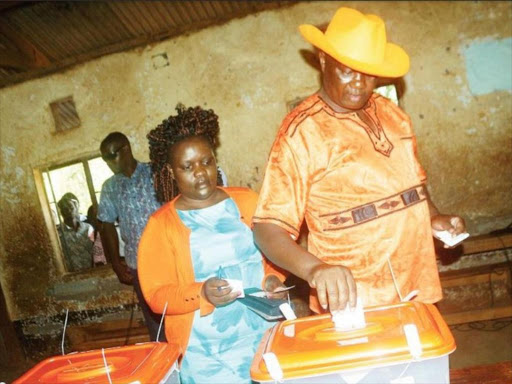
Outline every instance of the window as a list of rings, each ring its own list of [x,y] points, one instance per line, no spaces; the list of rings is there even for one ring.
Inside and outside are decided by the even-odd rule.
[[[399,104],[399,100],[398,96],[397,87],[393,84],[389,84],[391,85],[386,85],[379,87],[374,90],[374,92],[378,93],[383,96],[389,99],[398,106]]]
[[[79,127],[81,123],[75,105],[72,95],[50,103],[50,107],[54,118],[55,126],[55,132],[62,132]]]
[[[54,232],[53,240],[60,248],[62,256],[62,269],[68,272],[74,272],[88,269],[101,264],[106,264],[106,260],[101,251],[101,243],[95,230],[96,222],[87,217],[88,211],[91,206],[97,207],[99,200],[102,186],[105,180],[112,176],[112,172],[101,158],[96,155],[61,164],[45,167],[35,171],[36,181],[39,190],[43,189],[44,199],[41,198],[42,205],[46,210],[47,222]],[[64,198],[59,210],[59,202],[66,194],[72,202],[72,208],[66,208]]]
[[[403,108],[402,103],[402,97],[404,94],[406,89],[405,84],[403,77],[400,78],[390,79],[379,78],[380,84],[374,91],[389,99],[397,105]]]

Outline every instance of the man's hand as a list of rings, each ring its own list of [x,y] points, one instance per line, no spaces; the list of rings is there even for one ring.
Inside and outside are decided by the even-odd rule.
[[[119,238],[114,223],[108,222],[102,222],[100,231],[101,239],[106,258],[112,265],[112,267],[118,278],[121,283],[129,285],[133,285],[133,276],[129,268],[126,264],[123,258],[120,257],[119,250]]]
[[[431,226],[434,233],[436,232],[447,231],[453,235],[451,236],[455,236],[466,231],[465,221],[461,217],[453,215],[446,215],[438,214],[431,217]],[[450,246],[444,245],[445,248],[451,248]]]
[[[233,292],[231,287],[227,281],[213,277],[205,282],[202,287],[202,293],[205,298],[212,304],[216,307],[224,306],[234,301],[237,297],[241,295],[241,292]]]
[[[268,275],[264,283],[264,289],[268,298],[271,299],[284,299],[288,297],[288,293],[287,291],[275,293],[271,293],[274,291],[279,288],[285,288],[286,286],[274,275]]]
[[[457,235],[466,231],[465,221],[461,217],[454,215],[447,215],[439,214],[432,217],[431,220],[432,229],[438,231],[442,231],[447,230],[453,235]]]
[[[128,285],[133,285],[133,276],[125,262],[120,262],[118,263],[114,263],[113,262],[112,267],[118,278],[121,283]]]
[[[356,305],[357,291],[355,281],[349,268],[338,265],[331,265],[323,263],[314,267],[311,272],[307,281],[311,287],[316,289],[320,305],[325,311],[328,307],[331,312],[345,309],[347,302],[353,309]]]

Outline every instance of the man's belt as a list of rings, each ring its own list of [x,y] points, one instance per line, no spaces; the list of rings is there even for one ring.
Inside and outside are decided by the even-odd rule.
[[[338,230],[352,227],[390,214],[404,209],[427,199],[424,185],[419,185],[386,198],[382,199],[360,206],[340,212],[321,215],[320,217],[333,217],[328,219],[329,227],[323,230],[326,231]]]

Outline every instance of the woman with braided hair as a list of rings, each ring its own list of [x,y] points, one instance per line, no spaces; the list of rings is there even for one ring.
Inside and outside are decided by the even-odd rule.
[[[176,116],[170,116],[148,134],[151,161],[155,188],[159,199],[167,202],[151,216],[140,241],[138,256],[138,272],[144,297],[154,312],[165,314],[165,332],[168,341],[179,345],[183,354],[180,373],[183,382],[241,383],[250,381],[249,368],[261,336],[271,325],[235,299],[242,293],[233,289],[225,279],[242,280],[244,287],[261,287],[270,292],[283,285],[284,275],[265,259],[254,244],[252,232],[249,226],[257,201],[257,194],[249,189],[220,187],[214,152],[218,142],[218,118],[214,111],[178,106]]]
[[[182,104],[178,104],[176,109],[179,113],[175,116],[171,116],[160,124],[147,135],[149,143],[151,165],[154,177],[154,186],[159,202],[168,202],[178,194],[178,189],[176,184],[171,176],[170,169],[170,165],[167,159],[168,148],[184,138],[192,136],[202,136],[207,137],[215,152],[218,145],[217,138],[219,130],[218,117],[212,110],[204,110],[199,107],[185,109]],[[217,180],[217,185],[221,186],[226,185],[225,178],[220,168],[217,168],[218,173]]]

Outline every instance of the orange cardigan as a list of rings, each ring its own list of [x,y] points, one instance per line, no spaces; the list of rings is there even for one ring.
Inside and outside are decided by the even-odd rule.
[[[163,313],[166,303],[165,330],[167,342],[179,344],[183,355],[187,347],[195,311],[199,309],[201,317],[210,314],[216,308],[201,295],[203,282],[196,281],[190,252],[190,229],[183,224],[176,211],[175,203],[179,196],[164,205],[151,216],[140,240],[138,251],[138,273],[142,291],[147,303],[155,313]],[[257,203],[258,195],[250,189],[235,187],[222,188],[236,203],[241,214],[241,220],[249,227]],[[263,256],[265,275],[274,274],[283,282],[286,274],[272,264]]]

